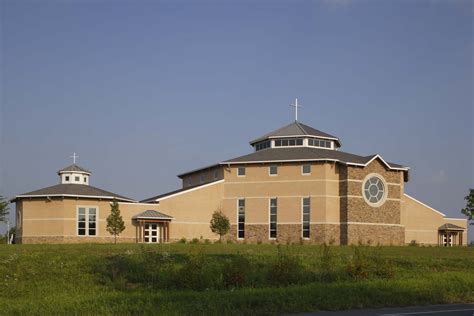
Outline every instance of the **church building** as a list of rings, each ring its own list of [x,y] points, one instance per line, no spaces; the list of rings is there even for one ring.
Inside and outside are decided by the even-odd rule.
[[[225,239],[250,243],[304,243],[398,245],[413,243],[448,246],[467,245],[467,220],[449,217],[403,192],[404,186],[409,180],[410,172],[409,167],[387,161],[378,154],[361,156],[341,151],[341,142],[338,138],[297,121],[250,141],[251,153],[180,174],[182,188],[139,201],[91,186],[91,172],[75,164],[58,171],[59,184],[15,196],[11,201],[16,203],[17,229],[16,242],[21,243],[97,243],[113,242],[113,237],[106,230],[106,219],[109,215],[111,202],[117,200],[126,228],[118,238],[119,242],[142,243],[158,243],[197,238],[217,240],[218,236],[210,231],[210,222],[213,211],[220,210],[229,218],[232,227]]]

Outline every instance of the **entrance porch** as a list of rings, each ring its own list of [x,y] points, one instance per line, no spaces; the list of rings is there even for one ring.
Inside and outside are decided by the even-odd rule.
[[[137,224],[136,227],[136,237],[138,243],[162,243],[169,242],[170,230],[170,223],[173,217],[153,210],[147,210],[133,217]]]
[[[463,233],[465,229],[459,226],[452,224],[447,223],[438,228],[438,245],[441,246],[450,247],[458,245],[461,246],[463,245]]]

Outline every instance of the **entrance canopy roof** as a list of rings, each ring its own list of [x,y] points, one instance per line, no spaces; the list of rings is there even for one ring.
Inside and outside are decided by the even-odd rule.
[[[439,227],[439,231],[464,231],[465,229],[465,228],[449,223],[448,223]]]
[[[136,215],[131,218],[135,219],[140,220],[146,219],[161,220],[171,220],[174,218],[173,217],[157,211],[153,210],[147,210],[143,212]]]

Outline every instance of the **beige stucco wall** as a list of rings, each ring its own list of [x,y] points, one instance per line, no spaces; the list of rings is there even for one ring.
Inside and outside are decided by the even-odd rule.
[[[277,220],[278,226],[277,239],[286,241],[291,240],[292,242],[301,238],[302,213],[302,197],[311,197],[311,217],[310,221],[312,225],[329,222],[339,223],[339,182],[338,169],[334,163],[308,162],[311,166],[311,175],[302,175],[302,163],[256,164],[246,164],[246,175],[242,177],[237,175],[238,165],[232,165],[225,168],[224,175],[224,192],[223,209],[233,225],[237,225],[237,209],[238,199],[245,198],[245,208],[246,238],[250,241],[257,241],[266,242],[270,241],[268,228],[269,224],[269,207],[270,199],[276,197],[278,202]],[[313,240],[322,239],[317,230],[312,229],[309,238]],[[269,165],[276,165],[278,169],[278,175],[269,175]],[[236,239],[236,230],[232,229],[230,238]],[[335,234],[332,239],[339,240],[339,236]],[[259,226],[261,233],[257,233]],[[289,226],[295,228],[290,230]]]
[[[157,208],[161,212],[174,217],[170,225],[170,240],[177,240],[181,238],[191,239],[194,238],[215,239],[219,237],[210,231],[210,222],[213,212],[220,208],[223,195],[223,184],[221,180],[204,186],[192,189],[176,195],[165,198],[159,201]]]
[[[106,230],[106,219],[110,214],[110,201],[106,200],[88,199],[56,198],[49,200],[41,198],[17,200],[17,211],[21,209],[21,229],[18,233],[18,240],[24,243],[43,242],[105,242],[112,241],[112,237]],[[136,242],[137,229],[132,217],[137,214],[149,209],[156,210],[158,205],[132,203],[119,203],[119,207],[126,227],[119,237],[119,241]],[[97,232],[96,236],[79,236],[77,233],[77,209],[80,207],[96,207],[98,214]]]
[[[402,217],[401,215],[402,224],[405,225],[405,244],[414,241],[419,244],[425,244],[438,245],[438,228],[444,224],[449,223],[462,227],[466,229],[463,234],[463,244],[467,246],[467,230],[468,224],[466,219],[446,218],[443,214],[438,212],[419,201],[413,198],[408,195],[404,194],[402,206]]]

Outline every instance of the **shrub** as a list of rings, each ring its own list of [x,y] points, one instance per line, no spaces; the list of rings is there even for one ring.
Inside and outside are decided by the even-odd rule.
[[[320,281],[332,281],[336,279],[335,262],[335,258],[332,247],[325,244],[324,243],[321,249],[321,253],[319,259],[319,277]]]
[[[300,281],[303,274],[303,267],[301,261],[301,259],[297,256],[288,252],[283,252],[280,245],[278,245],[278,253],[275,261],[270,265],[268,275],[268,281],[272,284],[281,286],[298,283]]]
[[[239,287],[243,287],[246,283],[248,274],[250,270],[250,263],[248,259],[241,255],[237,254],[228,259],[225,263],[223,267],[223,282],[225,287],[232,287],[230,288]]]
[[[178,242],[179,243],[183,243],[184,245],[187,241],[186,238],[182,237]]]
[[[350,277],[356,280],[368,279],[369,275],[370,265],[366,255],[363,251],[363,246],[359,246],[357,247],[353,247],[354,251],[352,256],[349,259],[347,265],[347,272]]]
[[[197,238],[193,238],[191,241],[192,244],[198,244],[199,243],[199,239]]]
[[[198,252],[187,257],[186,262],[176,271],[174,279],[175,279],[175,287],[179,289],[203,290],[210,289],[217,289],[222,282],[222,274],[220,268],[213,260],[209,260],[209,258],[202,253],[200,249]]]

